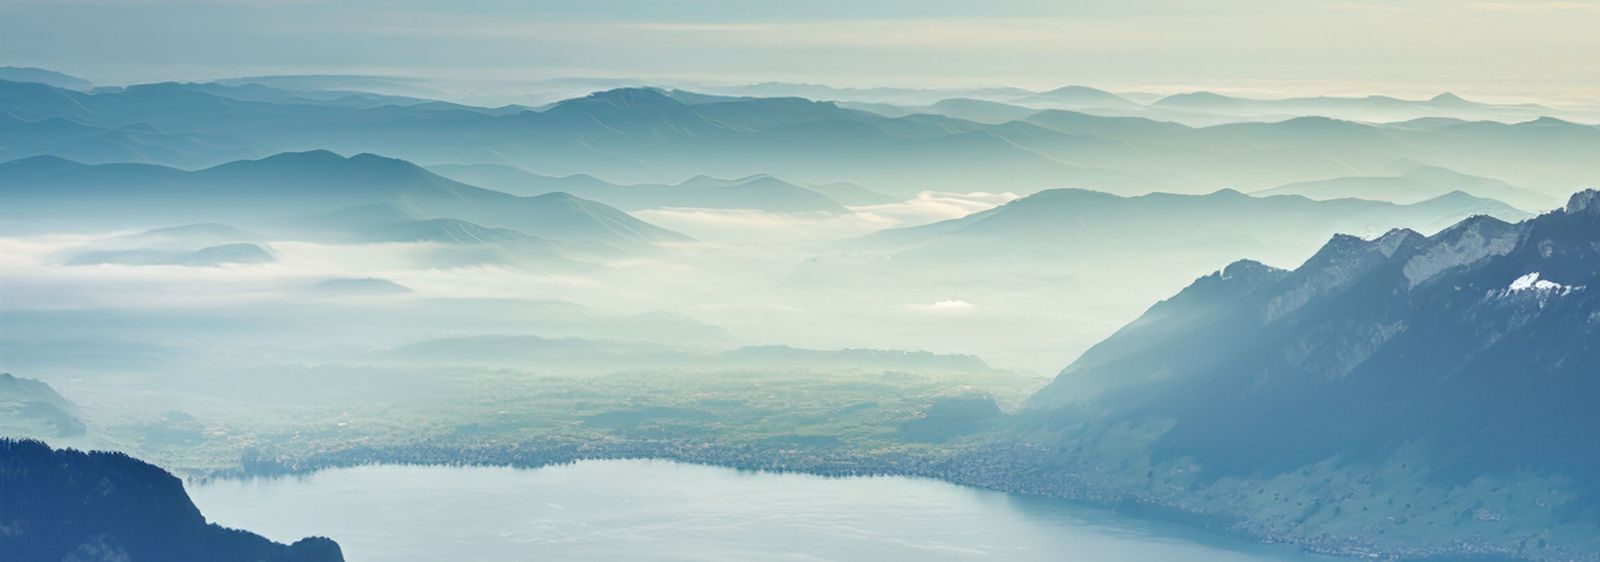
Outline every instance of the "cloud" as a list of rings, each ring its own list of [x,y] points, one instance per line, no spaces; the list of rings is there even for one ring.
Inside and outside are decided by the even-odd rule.
[[[964,300],[956,299],[945,299],[936,302],[925,304],[918,304],[906,305],[910,309],[922,312],[942,314],[959,314],[971,312],[977,305]]]
[[[982,192],[960,193],[925,191],[906,201],[898,203],[852,207],[851,209],[869,221],[889,227],[912,226],[958,218],[999,206],[1019,198],[1017,194],[1009,192],[995,193]]]
[[[194,267],[170,265],[64,265],[67,260],[81,252],[118,246],[122,232],[103,236],[55,236],[0,238],[0,309],[47,309],[146,306],[202,306],[210,304],[277,299],[296,294],[310,284],[331,277],[377,277],[399,280],[411,275],[428,275],[431,270],[417,268],[418,259],[440,249],[437,243],[397,243],[350,245],[334,245],[282,241],[265,243],[277,261],[266,263]],[[433,296],[476,296],[483,291],[469,282],[459,286],[433,285]],[[524,272],[520,283],[528,285],[532,276]]]
[[[669,208],[637,211],[631,213],[642,220],[684,233],[703,241],[718,243],[781,245],[807,245],[815,242],[855,238],[883,229],[913,226],[962,217],[998,206],[1019,198],[1015,193],[954,193],[925,191],[903,202],[851,207],[852,215],[837,215],[822,213],[775,213],[746,209]]]
[[[858,237],[883,228],[882,222],[857,215],[836,215],[825,213],[775,213],[746,209],[665,208],[635,211],[633,215],[650,223],[681,232],[700,240],[721,243],[753,244],[802,244],[824,240],[834,240]]]

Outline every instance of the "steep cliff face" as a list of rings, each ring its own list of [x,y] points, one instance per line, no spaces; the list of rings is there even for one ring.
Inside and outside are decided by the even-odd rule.
[[[188,497],[179,479],[156,467],[119,453],[56,450],[36,441],[0,440],[0,549],[7,559],[21,562],[110,560],[161,562],[210,562],[233,561],[266,562],[342,562],[340,547],[328,538],[312,537],[285,546],[250,533],[209,524]]]
[[[1157,481],[1189,488],[1201,509],[1265,512],[1243,493],[1268,491],[1267,485],[1218,488],[1316,475],[1318,481],[1282,493],[1299,507],[1290,520],[1258,520],[1283,532],[1307,532],[1305,521],[1329,521],[1324,531],[1352,522],[1349,531],[1417,541],[1487,540],[1515,553],[1537,552],[1565,531],[1577,535],[1600,524],[1600,447],[1594,447],[1600,401],[1600,193],[1585,190],[1562,209],[1516,224],[1474,216],[1431,237],[1399,229],[1372,240],[1337,236],[1300,268],[1287,272],[1243,261],[1198,281],[1087,352],[1030,401],[1026,418],[1037,441],[1139,469],[1144,494]],[[1326,482],[1364,478],[1437,494],[1387,509],[1399,494],[1328,486]],[[1115,427],[1127,432],[1121,442],[1146,444],[1137,458],[1102,446]],[[1397,530],[1375,522],[1377,511],[1401,521]],[[1539,490],[1514,490],[1517,482],[1538,482]],[[1430,528],[1404,529],[1413,521]],[[1595,547],[1592,537],[1575,542]]]

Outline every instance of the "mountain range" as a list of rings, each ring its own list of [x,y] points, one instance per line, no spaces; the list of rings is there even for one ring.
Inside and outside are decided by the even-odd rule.
[[[986,364],[1067,367],[1015,412],[956,383],[925,412],[892,427],[918,448],[911,473],[981,480],[972,483],[1182,513],[1247,534],[1336,554],[1395,558],[1600,562],[1600,413],[1600,190],[1574,191],[1600,178],[1600,128],[1543,105],[1477,103],[1449,93],[1422,100],[1384,96],[1253,99],[1204,91],[1162,96],[1067,86],[1049,90],[864,88],[775,83],[701,89],[605,85],[607,89],[556,101],[476,106],[436,97],[425,81],[361,76],[295,76],[104,86],[45,69],[0,67],[0,224],[21,299],[5,299],[1,366],[53,380],[94,380],[219,404],[243,394],[292,406],[313,396],[375,400],[441,383],[475,385],[475,375],[587,371],[795,370],[998,374]],[[342,560],[338,545],[318,537],[287,545],[207,523],[172,474],[124,455],[57,450],[38,442],[0,439],[0,556],[27,560]],[[76,405],[42,382],[0,373],[0,433],[61,440],[89,433]],[[243,421],[214,437],[186,413],[169,419],[182,433],[127,433],[141,446],[252,441]],[[702,243],[629,214],[691,226],[713,213],[665,213],[665,208],[758,211],[717,215],[735,243]],[[918,222],[837,243],[757,240],[751,231],[857,233],[910,215]],[[745,345],[786,339],[844,350]],[[319,442],[308,432],[283,438],[282,447]],[[919,197],[955,190],[954,204]]]
[[[1204,195],[1159,193],[1130,197],[1084,190],[1060,189],[1043,191],[985,211],[921,226],[885,230],[834,245],[833,250],[801,263],[783,281],[784,293],[813,302],[844,303],[842,315],[856,308],[896,306],[901,312],[929,316],[929,329],[918,331],[916,345],[973,353],[1010,368],[1054,369],[1140,313],[1149,303],[1232,260],[1245,256],[1286,267],[1301,263],[1332,235],[1343,231],[1375,236],[1399,225],[1432,232],[1475,214],[1490,214],[1514,221],[1530,215],[1504,204],[1459,193],[1409,205],[1351,199],[1319,201],[1297,196],[1255,197],[1228,189]]]
[[[1024,432],[1043,446],[1072,453],[1073,467],[1121,466],[1102,483],[1123,493],[1184,503],[1189,509],[1236,518],[1242,527],[1300,541],[1352,544],[1438,556],[1492,555],[1534,560],[1593,560],[1600,549],[1600,454],[1591,446],[1600,376],[1600,191],[1575,194],[1565,207],[1516,224],[1478,215],[1430,236],[1402,228],[1369,240],[1339,235],[1293,271],[1241,260],[1200,279],[1089,350],[1030,400]]]
[[[441,175],[464,182],[523,196],[530,196],[559,191],[606,204],[628,211],[667,208],[748,209],[779,213],[806,213],[845,214],[850,212],[839,203],[815,189],[795,185],[767,175],[757,175],[725,180],[700,175],[673,185],[617,185],[586,175],[559,177],[540,176],[507,165],[477,164],[473,165],[438,165],[429,169]],[[865,197],[871,198],[870,190]]]
[[[1200,91],[1166,96],[1149,105],[1154,108],[1218,114],[1244,118],[1299,116],[1312,115],[1370,121],[1400,121],[1432,116],[1447,116],[1477,119],[1509,119],[1522,120],[1556,113],[1553,109],[1535,104],[1492,104],[1470,101],[1448,91],[1427,99],[1408,99],[1379,95],[1356,97],[1329,96],[1262,99],[1232,96],[1211,92]]]
[[[0,80],[23,83],[38,83],[69,90],[86,91],[91,89],[95,86],[89,81],[79,77],[45,69],[32,67],[0,66]]]
[[[1581,154],[1600,149],[1600,128],[1549,118],[1510,124],[1442,119],[1375,125],[1317,117],[1301,117],[1270,123],[1239,123],[1196,128],[1132,117],[1103,117],[1074,112],[1044,111],[1022,121],[1065,134],[1083,135],[1120,143],[1054,155],[1072,163],[1075,154],[1111,169],[1142,169],[1163,185],[1235,187],[1247,190],[1272,188],[1287,183],[1356,175],[1381,175],[1402,161],[1444,168],[1463,174],[1494,179],[1547,194],[1569,193],[1586,185],[1597,172]]]
[[[1412,203],[1441,196],[1454,191],[1461,191],[1480,197],[1498,200],[1523,209],[1546,210],[1559,206],[1556,198],[1534,191],[1516,187],[1495,179],[1466,175],[1448,169],[1401,160],[1391,165],[1384,175],[1362,176],[1349,176],[1288,184],[1256,192],[1256,195],[1301,195],[1315,199],[1353,198]]]
[[[271,223],[362,205],[387,204],[421,218],[471,221],[488,227],[513,229],[532,236],[633,248],[686,239],[682,235],[642,222],[617,209],[560,192],[522,198],[449,180],[408,162],[367,154],[345,157],[326,151],[281,154],[259,160],[239,161],[192,172],[152,165],[130,164],[87,165],[52,157],[38,157],[0,163],[0,198],[8,203],[2,215],[11,220],[100,226],[158,226],[204,222],[235,224]]]
[[[325,148],[346,153],[378,152],[429,164],[505,163],[545,176],[591,175],[616,183],[668,183],[701,174],[737,178],[766,173],[802,185],[849,181],[902,197],[924,190],[986,191],[1002,177],[1008,190],[1029,191],[1071,185],[1125,193],[1158,190],[1208,191],[1223,187],[1256,190],[1327,178],[1380,175],[1397,161],[1413,161],[1548,194],[1570,193],[1598,171],[1588,156],[1600,148],[1600,128],[1551,118],[1509,123],[1437,117],[1379,124],[1315,117],[1195,127],[1136,116],[1110,116],[1056,109],[1031,112],[988,104],[953,102],[950,113],[974,119],[922,113],[889,116],[806,99],[709,96],[644,87],[607,90],[541,107],[482,108],[407,98],[274,91],[267,85],[235,85],[164,83],[82,92],[35,83],[0,82],[0,113],[8,122],[0,135],[0,153],[15,158],[35,154],[43,147],[91,162],[139,161],[172,165],[212,165],[241,157]],[[1168,106],[1195,105],[1189,98],[1168,98]],[[1462,105],[1446,98],[1428,102],[1430,107]]]
[[[1070,85],[1044,91],[999,88],[966,90],[956,89],[896,90],[831,88],[810,85],[770,86],[762,88],[732,89],[712,87],[714,91],[735,92],[766,97],[795,96],[834,101],[844,106],[896,117],[920,113],[944,115],[982,122],[991,122],[983,117],[1014,113],[1010,119],[1021,119],[1023,113],[1045,109],[1068,110],[1103,116],[1139,117],[1202,126],[1255,121],[1277,121],[1302,116],[1316,116],[1375,123],[1402,121],[1427,117],[1444,117],[1469,120],[1522,121],[1544,116],[1571,116],[1571,112],[1532,103],[1501,104],[1472,101],[1448,92],[1424,99],[1409,99],[1383,95],[1256,98],[1201,91],[1164,95],[1133,92],[1115,93],[1087,86]]]
[[[1553,114],[1558,110],[1532,103],[1503,104],[1471,101],[1448,91],[1426,99],[1411,99],[1380,95],[1267,98],[1247,97],[1208,91],[1195,91],[1167,95],[1128,91],[1113,92],[1084,85],[1066,85],[1047,90],[1016,88],[843,88],[817,84],[770,82],[743,86],[695,86],[690,89],[753,97],[800,97],[879,107],[894,112],[898,108],[939,106],[944,100],[963,99],[999,103],[1036,109],[1065,109],[1107,115],[1141,116],[1162,119],[1207,121],[1213,124],[1234,121],[1313,115],[1365,121],[1405,120],[1425,116],[1442,116],[1469,119],[1506,119],[1521,120]]]
[[[0,112],[0,159],[9,160],[45,155],[92,163],[143,163],[190,167],[210,165],[220,159],[224,160],[244,158],[266,152],[258,145],[223,135],[166,132],[146,124],[138,123],[108,127],[91,125],[68,117],[51,117],[29,121]]]
[[[348,152],[381,152],[417,160],[437,162],[513,162],[543,174],[598,173],[610,178],[647,181],[705,173],[739,177],[753,174],[794,172],[811,175],[826,167],[852,171],[847,177],[829,173],[821,182],[902,178],[914,159],[941,152],[947,162],[980,158],[1036,178],[1071,176],[1075,169],[981,135],[964,135],[913,120],[897,121],[828,104],[796,99],[739,99],[690,106],[655,88],[617,89],[561,102],[539,111],[489,112],[463,107],[423,107],[419,104],[352,107],[335,102],[311,103],[225,97],[210,86],[172,83],[142,85],[95,93],[69,91],[35,83],[0,82],[0,112],[23,124],[56,118],[106,130],[139,125],[167,132],[242,139],[274,151],[325,148]],[[5,146],[5,152],[21,156],[41,143],[21,138]]]
[[[998,260],[1021,256],[1057,266],[1104,267],[1127,260],[1165,256],[1164,268],[1181,263],[1213,263],[1245,254],[1280,263],[1301,259],[1329,236],[1338,232],[1377,233],[1399,225],[1433,232],[1470,215],[1488,214],[1512,221],[1528,217],[1528,213],[1496,201],[1454,192],[1409,205],[1358,199],[1314,200],[1299,196],[1253,196],[1227,189],[1204,195],[1158,193],[1129,197],[1079,189],[1046,190],[983,212],[926,225],[881,231],[846,244],[844,248],[855,251],[892,252],[900,260],[912,259],[969,263],[973,260]]]

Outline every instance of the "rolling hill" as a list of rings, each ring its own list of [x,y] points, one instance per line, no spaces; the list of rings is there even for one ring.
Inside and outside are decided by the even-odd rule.
[[[38,68],[30,67],[0,66],[0,80],[16,82],[25,82],[40,83],[59,88],[71,90],[85,91],[93,88],[93,84],[87,80],[59,72]]]
[[[6,201],[5,217],[19,221],[53,221],[59,224],[132,225],[151,226],[200,222],[219,222],[235,224],[270,223],[360,205],[389,204],[423,218],[456,218],[490,227],[511,228],[537,237],[607,244],[625,248],[686,239],[681,235],[640,221],[612,207],[559,192],[523,198],[449,180],[405,161],[368,154],[345,157],[326,151],[281,154],[259,160],[239,161],[192,172],[157,166],[129,164],[86,165],[47,156],[0,163],[0,200]]]
[[[1271,99],[1256,99],[1201,91],[1169,95],[1153,102],[1150,107],[1216,113],[1248,118],[1314,115],[1364,121],[1399,121],[1428,116],[1476,119],[1504,119],[1523,120],[1554,113],[1554,109],[1534,104],[1493,104],[1470,101],[1448,91],[1427,99],[1406,99],[1380,95],[1357,97],[1324,96]]]
[[[811,213],[844,214],[850,211],[815,189],[798,186],[767,175],[758,175],[726,180],[699,175],[674,185],[648,184],[619,186],[584,174],[557,178],[537,175],[509,166],[489,164],[471,165],[443,165],[430,168],[435,172],[460,181],[525,196],[560,191],[629,211],[668,208],[743,209],[780,213]]]
[[[1256,195],[1300,195],[1315,199],[1353,198],[1412,203],[1437,197],[1455,191],[1460,191],[1481,197],[1499,200],[1523,209],[1542,210],[1556,207],[1559,200],[1541,193],[1516,187],[1495,179],[1466,175],[1448,169],[1409,162],[1399,162],[1392,166],[1390,174],[1370,176],[1349,176],[1313,181],[1292,183],[1257,192]]]

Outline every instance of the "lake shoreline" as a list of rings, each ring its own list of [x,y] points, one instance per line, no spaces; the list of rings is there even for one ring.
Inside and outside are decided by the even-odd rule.
[[[302,476],[245,481],[215,480],[193,487],[197,503],[215,512],[217,523],[258,527],[280,537],[319,528],[332,537],[352,539],[352,559],[417,561],[448,549],[488,562],[522,560],[505,555],[510,544],[534,545],[533,553],[552,559],[619,559],[618,548],[640,554],[633,559],[662,562],[682,559],[780,561],[799,553],[830,560],[920,559],[935,562],[1014,560],[1020,562],[1143,562],[1151,560],[1191,560],[1195,562],[1333,562],[1285,545],[1270,545],[1073,502],[994,492],[933,479],[889,475],[846,478],[791,472],[744,470],[659,459],[592,460],[528,470],[511,467],[372,465],[330,469]]]
[[[976,448],[926,453],[875,456],[838,450],[798,450],[765,451],[709,444],[669,446],[662,443],[611,443],[602,448],[586,447],[592,444],[562,442],[540,447],[525,446],[463,447],[354,448],[296,459],[268,457],[247,458],[240,469],[213,471],[191,480],[268,478],[302,476],[323,470],[374,465],[503,467],[530,469],[573,464],[584,461],[658,460],[760,473],[799,474],[831,478],[872,477],[902,477],[931,480],[970,488],[1033,498],[1056,500],[1155,522],[1175,524],[1221,537],[1245,540],[1266,545],[1287,545],[1306,553],[1352,559],[1407,560],[1425,562],[1532,562],[1527,559],[1486,554],[1477,555],[1418,548],[1386,548],[1353,540],[1307,540],[1247,526],[1245,519],[1183,509],[1166,503],[1118,494],[1080,482],[1065,486],[1028,486],[1010,471],[984,466],[992,461],[991,450]]]

